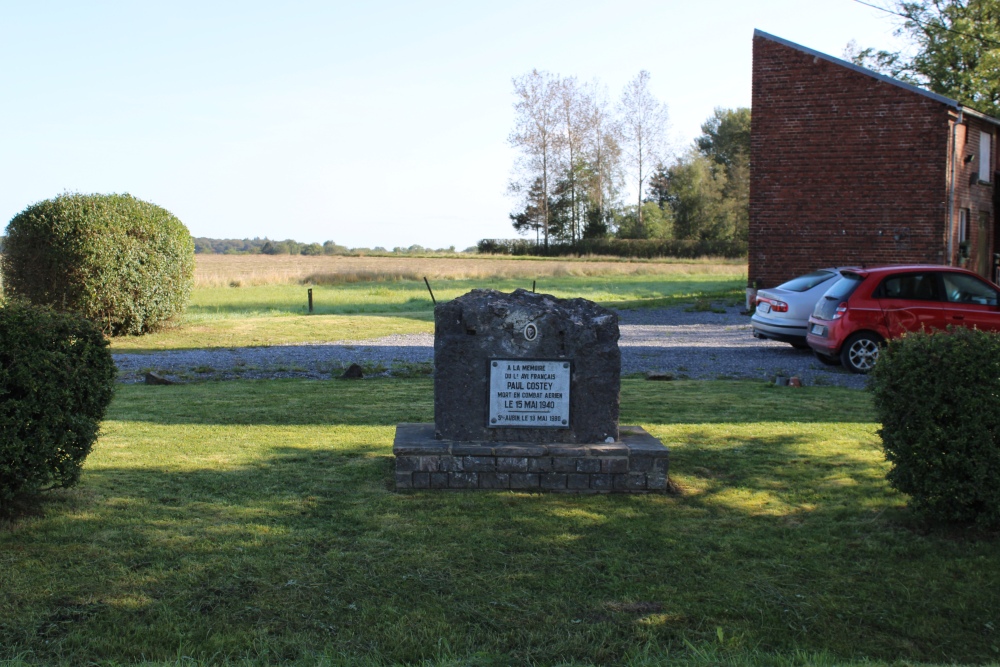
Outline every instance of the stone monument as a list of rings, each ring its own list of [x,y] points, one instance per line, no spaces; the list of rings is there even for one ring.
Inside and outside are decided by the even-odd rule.
[[[584,299],[566,300],[522,290],[509,294],[491,290],[476,290],[435,308],[435,424],[398,424],[394,446],[397,488],[527,489],[572,492],[666,492],[668,452],[662,444],[639,427],[619,427],[620,354],[617,314]]]

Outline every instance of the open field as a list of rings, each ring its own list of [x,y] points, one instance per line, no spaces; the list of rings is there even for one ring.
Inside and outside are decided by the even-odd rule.
[[[0,656],[47,664],[153,660],[190,665],[189,657],[208,662],[335,664],[411,662],[457,665],[624,663],[636,664],[833,665],[855,660],[983,663],[1000,656],[1000,553],[997,535],[922,525],[904,509],[904,498],[889,489],[867,394],[817,386],[796,391],[748,382],[623,382],[623,423],[640,423],[672,448],[671,475],[684,491],[680,496],[590,496],[392,491],[391,445],[395,423],[432,419],[431,381],[383,379],[354,382],[276,381],[121,387],[77,489],[53,493],[41,513],[0,528]]]
[[[745,280],[745,264],[701,263],[518,260],[502,259],[383,258],[198,255],[199,278],[186,314],[180,321],[153,335],[113,339],[114,351],[132,351],[252,346],[368,339],[391,334],[433,331],[433,303],[422,278],[403,277],[406,272],[427,275],[437,301],[447,301],[478,287],[510,291],[518,288],[531,289],[533,280],[537,291],[567,298],[584,297],[612,307],[658,307],[688,303],[707,296],[742,303]],[[341,282],[328,280],[320,284],[300,285],[300,277],[322,269],[326,275],[340,269]],[[313,289],[314,313],[309,316],[307,290]],[[482,271],[481,277],[468,277],[476,270]]]
[[[484,256],[426,257],[383,257],[259,255],[232,255],[200,254],[196,257],[195,287],[219,287],[279,284],[339,284],[344,283],[399,280],[420,281],[424,278],[470,280],[514,278],[530,280],[555,276],[590,276],[699,274],[708,273],[733,277],[746,276],[746,261],[711,259],[693,261],[668,259],[647,261],[612,258],[551,259]]]

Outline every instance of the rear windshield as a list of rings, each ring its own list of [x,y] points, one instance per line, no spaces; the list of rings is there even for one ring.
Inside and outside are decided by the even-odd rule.
[[[802,292],[807,291],[828,280],[829,280],[838,274],[827,271],[817,271],[806,275],[795,278],[778,286],[779,289],[795,292]]]
[[[813,314],[816,318],[827,320],[832,319],[839,304],[848,299],[862,281],[864,277],[851,273],[842,273],[840,279],[833,283],[830,288],[816,304]]]
[[[863,280],[862,276],[852,273],[843,273],[838,281],[832,284],[831,288],[824,294],[825,298],[830,299],[846,300]]]

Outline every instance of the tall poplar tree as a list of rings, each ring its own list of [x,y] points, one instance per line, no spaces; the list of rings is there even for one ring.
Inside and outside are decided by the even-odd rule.
[[[561,126],[561,146],[564,152],[564,172],[563,181],[569,216],[568,220],[570,241],[574,242],[578,239],[581,228],[580,219],[580,192],[579,181],[584,169],[583,159],[584,145],[588,130],[587,125],[589,120],[582,91],[575,77],[565,77],[558,82],[558,108]]]
[[[513,79],[515,99],[515,127],[508,139],[509,143],[521,153],[515,167],[516,173],[509,189],[515,193],[522,192],[528,195],[536,181],[540,180],[540,196],[526,198],[525,205],[531,203],[528,198],[540,202],[544,246],[548,248],[551,219],[549,207],[550,196],[560,168],[561,124],[558,105],[560,84],[559,79],[546,72],[535,69],[530,73]]]
[[[587,221],[582,236],[591,238],[604,236],[609,231],[609,221],[613,219],[619,190],[621,170],[621,148],[617,121],[613,114],[605,89],[596,81],[586,87],[584,97],[585,113],[587,117],[585,143],[584,147],[586,164],[585,177],[587,196]]]
[[[620,100],[621,136],[623,152],[627,159],[637,190],[637,213],[638,231],[641,235],[643,229],[642,204],[645,183],[663,157],[666,142],[667,120],[667,107],[659,102],[649,90],[650,74],[644,70],[625,86]]]

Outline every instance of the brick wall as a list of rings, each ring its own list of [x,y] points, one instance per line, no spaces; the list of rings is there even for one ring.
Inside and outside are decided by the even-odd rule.
[[[997,127],[973,116],[965,115],[955,134],[957,150],[954,223],[952,228],[953,238],[953,263],[981,273],[985,277],[994,280],[992,255],[995,250],[996,226],[994,211],[994,195],[996,175]],[[991,166],[990,164],[991,183],[979,182],[980,136],[984,131],[992,135]],[[968,260],[961,260],[959,256],[960,230],[959,220],[963,209],[968,213],[968,239],[971,245]],[[981,214],[986,220],[986,226],[980,224]]]
[[[945,262],[947,242],[949,123],[948,107],[944,103],[756,34],[753,46],[753,75],[749,251],[749,279],[766,288],[823,266]]]

